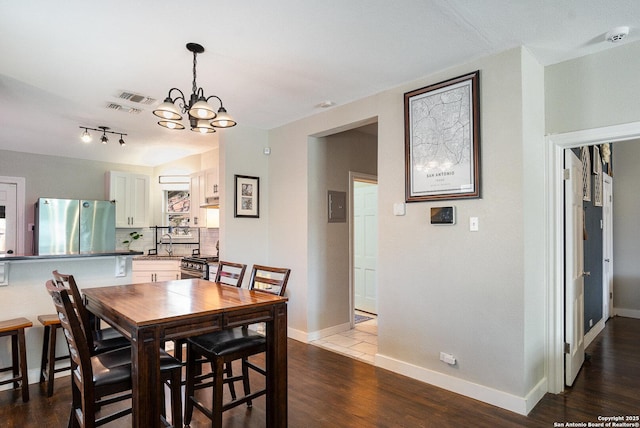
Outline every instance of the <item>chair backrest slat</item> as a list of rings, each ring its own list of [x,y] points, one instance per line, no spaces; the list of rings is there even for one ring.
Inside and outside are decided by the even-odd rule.
[[[244,264],[230,262],[224,261],[218,261],[218,268],[216,273],[215,282],[217,282],[238,287],[242,285],[243,280],[247,266]]]
[[[250,281],[249,289],[283,296],[286,289],[290,273],[290,269],[258,265],[253,265]]]

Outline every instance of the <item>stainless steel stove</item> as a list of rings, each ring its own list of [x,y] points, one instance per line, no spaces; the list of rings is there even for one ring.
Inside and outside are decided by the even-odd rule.
[[[191,256],[182,258],[181,263],[181,279],[199,278],[209,280],[209,263],[218,261],[218,256],[206,256],[195,254]]]

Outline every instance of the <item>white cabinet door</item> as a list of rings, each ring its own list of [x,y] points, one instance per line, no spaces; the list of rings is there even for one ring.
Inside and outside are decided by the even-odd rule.
[[[206,211],[200,207],[205,201],[204,195],[205,187],[205,176],[203,172],[200,172],[190,175],[190,197],[191,201],[190,218],[190,227],[206,227]]]
[[[168,260],[133,260],[132,265],[132,283],[141,283],[173,280],[180,279],[180,260],[176,259],[172,259]]]
[[[219,185],[218,168],[212,168],[205,171],[205,187],[204,196],[205,198],[210,197],[208,198],[215,197],[219,197]]]
[[[150,181],[149,176],[124,172],[108,171],[106,179],[107,195],[107,199],[116,201],[116,227],[121,228],[137,228],[148,227],[149,223],[149,199],[150,195],[149,186]]]
[[[149,223],[149,201],[150,197],[149,182],[149,177],[145,175],[132,174],[130,180],[131,180],[130,201],[131,227],[148,227]]]

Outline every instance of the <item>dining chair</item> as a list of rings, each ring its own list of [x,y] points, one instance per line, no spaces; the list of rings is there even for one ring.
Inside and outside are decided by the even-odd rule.
[[[112,328],[101,329],[96,327],[100,325],[100,319],[94,316],[90,311],[86,309],[82,295],[73,275],[59,273],[57,269],[52,272],[55,282],[58,287],[66,287],[71,293],[71,298],[80,319],[82,328],[91,351],[92,355],[103,352],[125,347],[130,347],[130,341]]]
[[[246,264],[223,261],[219,261],[214,281],[220,283],[237,287],[241,287],[247,266]],[[179,339],[174,341],[174,356],[182,361],[182,350],[183,346],[186,342],[186,339]]]
[[[63,328],[69,349],[72,362],[72,404],[68,426],[93,428],[118,419],[133,412],[130,405],[103,416],[104,406],[132,398],[131,348],[123,348],[92,355],[77,309],[69,296],[69,290],[56,284],[52,279],[46,282],[46,288],[51,296]],[[182,426],[181,401],[181,363],[165,352],[161,352],[160,361],[160,371],[163,382],[170,381],[172,422],[175,427]],[[164,416],[163,421],[167,426],[171,426]]]
[[[266,393],[266,388],[252,393],[249,380],[249,368],[265,376],[267,370],[250,362],[249,357],[266,351],[266,339],[264,335],[252,331],[246,326],[218,331],[187,339],[187,362],[185,396],[185,409],[184,422],[187,427],[191,421],[194,406],[210,419],[214,427],[222,426],[222,413],[243,403],[252,408],[252,400]],[[248,289],[282,296],[285,292],[291,269],[257,265],[253,265]],[[207,387],[212,387],[212,408],[210,409],[201,401],[196,398],[195,391]],[[202,356],[211,364],[211,373],[198,374],[199,360]],[[241,359],[242,375],[232,376],[231,363]],[[232,385],[241,380],[245,396],[237,398]],[[223,387],[225,383],[229,385],[231,400],[223,404]]]

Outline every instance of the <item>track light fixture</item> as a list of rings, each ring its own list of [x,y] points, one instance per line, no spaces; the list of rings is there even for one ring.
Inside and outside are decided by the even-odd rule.
[[[120,135],[119,143],[122,147],[126,144],[122,137],[128,135],[125,133],[109,131],[110,128],[106,126],[99,126],[98,129],[82,126],[79,127],[85,131],[81,135],[81,140],[86,143],[90,143],[92,141],[92,137],[88,130],[94,131],[98,131],[98,132],[102,131],[102,137],[101,135],[100,140],[103,144],[107,144],[109,140],[106,134],[109,133],[109,134]]]
[[[204,52],[204,47],[196,43],[187,43],[186,49],[193,53],[193,73],[192,92],[188,101],[187,101],[183,92],[177,88],[171,88],[163,103],[152,113],[163,120],[158,121],[158,125],[171,129],[183,129],[186,127],[180,122],[183,114],[187,114],[189,119],[190,129],[195,132],[206,133],[212,133],[216,132],[215,128],[227,128],[235,126],[237,124],[227,112],[223,105],[222,100],[216,95],[205,97],[203,88],[197,86],[196,79],[197,54]],[[220,104],[217,113],[208,101],[213,98],[217,99]],[[180,94],[172,99],[172,94],[175,90]]]

